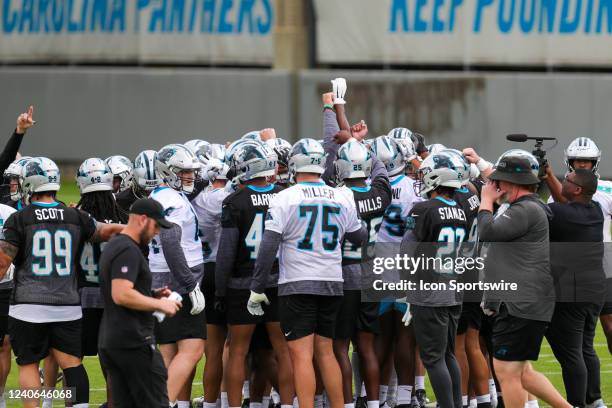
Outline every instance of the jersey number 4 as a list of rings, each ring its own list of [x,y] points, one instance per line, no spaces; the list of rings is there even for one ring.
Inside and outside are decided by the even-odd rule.
[[[49,276],[55,270],[59,276],[68,276],[71,274],[72,254],[72,237],[69,231],[65,230],[58,230],[53,234],[47,230],[39,230],[34,233],[33,237],[32,256],[32,273],[37,276]]]
[[[299,207],[299,218],[308,218],[308,223],[304,238],[298,242],[297,247],[302,250],[313,250],[312,236],[320,215],[321,217],[320,227],[321,229],[321,243],[324,250],[328,251],[332,251],[336,249],[338,243],[339,233],[339,227],[331,222],[332,215],[337,215],[341,212],[339,207],[324,205],[303,205]]]

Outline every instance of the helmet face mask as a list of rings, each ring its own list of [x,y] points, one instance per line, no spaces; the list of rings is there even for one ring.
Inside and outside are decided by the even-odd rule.
[[[114,177],[114,182],[118,181],[119,183],[117,192],[121,192],[131,187],[133,175],[133,165],[131,161],[127,157],[119,155],[115,155],[107,158],[105,162],[110,169]]]
[[[196,178],[198,177],[198,171],[201,167],[201,163],[191,150],[184,145],[176,144],[172,144],[164,147],[158,152],[155,164],[155,169],[158,175],[167,185],[175,190],[189,193],[193,192]],[[185,172],[191,173],[191,175],[184,175]]]
[[[584,137],[580,137],[573,140],[565,151],[564,154],[564,162],[568,171],[572,171],[575,169],[574,164],[575,160],[589,161],[592,162],[592,171],[597,174],[598,168],[601,158],[601,152],[597,145],[589,138]]]
[[[446,187],[454,189],[460,188],[462,184],[460,173],[457,169],[454,162],[454,156],[445,152],[441,152],[436,154],[430,154],[422,163],[418,173],[418,178],[414,185],[414,189],[416,194],[423,198],[429,198],[430,193],[441,187]]]
[[[10,199],[15,202],[20,201],[23,197],[22,184],[23,180],[22,171],[23,173],[23,168],[32,157],[27,156],[23,156],[10,164],[7,168],[4,173],[4,184],[9,186],[10,195]]]

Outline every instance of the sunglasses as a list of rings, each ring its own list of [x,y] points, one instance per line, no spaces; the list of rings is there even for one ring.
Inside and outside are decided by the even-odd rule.
[[[585,188],[581,185],[571,180],[570,180],[568,176],[565,176],[564,181],[566,181],[570,183],[575,185],[576,186],[584,189]]]

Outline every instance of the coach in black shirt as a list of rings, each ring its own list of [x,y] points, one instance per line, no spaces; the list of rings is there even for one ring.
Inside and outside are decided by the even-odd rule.
[[[604,216],[599,204],[591,199],[598,185],[597,177],[591,170],[578,169],[567,174],[562,185],[562,193],[568,203],[553,203],[548,204],[554,215],[550,223],[551,259],[551,267],[555,282],[557,301],[552,319],[546,335],[553,351],[561,366],[568,401],[575,407],[583,407],[601,398],[600,385],[600,363],[593,347],[594,336],[598,318],[605,296],[605,276],[603,268],[603,232]]]
[[[181,303],[165,299],[171,292],[166,288],[151,292],[152,279],[147,260],[142,254],[141,247],[145,245],[159,232],[159,228],[168,228],[172,225],[164,218],[162,205],[151,199],[139,199],[131,206],[128,223],[123,232],[110,240],[102,253],[100,261],[100,284],[105,306],[100,332],[99,345],[100,358],[110,377],[114,407],[168,407],[167,384],[167,372],[160,353],[155,347],[154,330],[154,319],[152,312],[159,311],[171,317],[180,309]]]

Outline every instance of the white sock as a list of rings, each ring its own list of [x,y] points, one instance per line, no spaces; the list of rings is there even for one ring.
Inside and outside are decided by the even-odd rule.
[[[250,402],[249,404],[249,408],[262,408],[262,403],[260,402]]]
[[[317,394],[319,395],[315,395],[314,402],[314,408],[323,408],[324,406],[324,399],[322,394]]]
[[[224,408],[229,408],[228,395],[228,393],[226,392],[221,392],[221,407]]]
[[[44,399],[43,401],[42,408],[52,408],[53,404],[53,400],[51,399]]]
[[[344,408],[354,408],[354,403],[347,403],[349,404],[344,404]]]
[[[293,405],[286,404],[284,404],[280,406],[282,407],[280,408],[293,408]]]
[[[299,408],[299,402],[297,396],[295,396],[293,400],[293,408]]]
[[[262,399],[262,407],[264,408],[268,408],[270,401],[271,397],[269,396],[264,396]]]
[[[489,381],[489,393],[492,395],[497,393],[495,382],[493,378],[490,378]]]
[[[387,401],[388,401],[390,406],[394,406],[395,404],[396,399],[397,395],[397,387],[398,383],[396,370],[394,369],[393,368],[392,373],[388,386],[389,386],[388,390]]]
[[[462,395],[462,406],[464,407],[468,406],[468,395]]]
[[[73,404],[73,408],[89,408],[89,403],[82,403],[80,404]]]
[[[408,404],[412,403],[411,402],[411,396],[413,387],[409,385],[399,385],[397,388],[397,405]]]
[[[273,388],[272,387],[271,393],[270,395],[275,405],[280,403],[280,396],[277,391]]]
[[[488,394],[484,394],[486,395],[477,396],[476,399],[477,404],[486,403],[490,403],[491,401],[491,396]]]
[[[418,390],[425,389],[425,376],[415,376],[415,389]]]
[[[360,397],[365,397],[367,396],[367,392],[365,387],[365,383],[362,382],[361,384],[361,388]]]
[[[190,401],[178,401],[178,405],[177,408],[190,408]]]
[[[203,408],[215,408],[218,406],[216,405],[218,404],[214,403],[203,402]]]
[[[476,408],[477,406],[477,401],[474,397],[474,399],[470,399],[469,403],[469,407],[472,408]]]
[[[0,395],[0,408],[6,408],[6,402],[3,396]]]
[[[380,385],[379,388],[379,401],[387,402],[385,401],[387,400],[388,386],[386,385]]]
[[[246,399],[250,399],[250,394],[249,381],[247,380],[248,381],[244,381],[242,390],[243,398]]]
[[[378,400],[373,400],[371,401],[367,401],[367,408],[379,408],[380,406],[380,404]]]
[[[529,400],[526,405],[527,408],[537,408],[539,407],[538,400],[536,399],[534,400]]]

